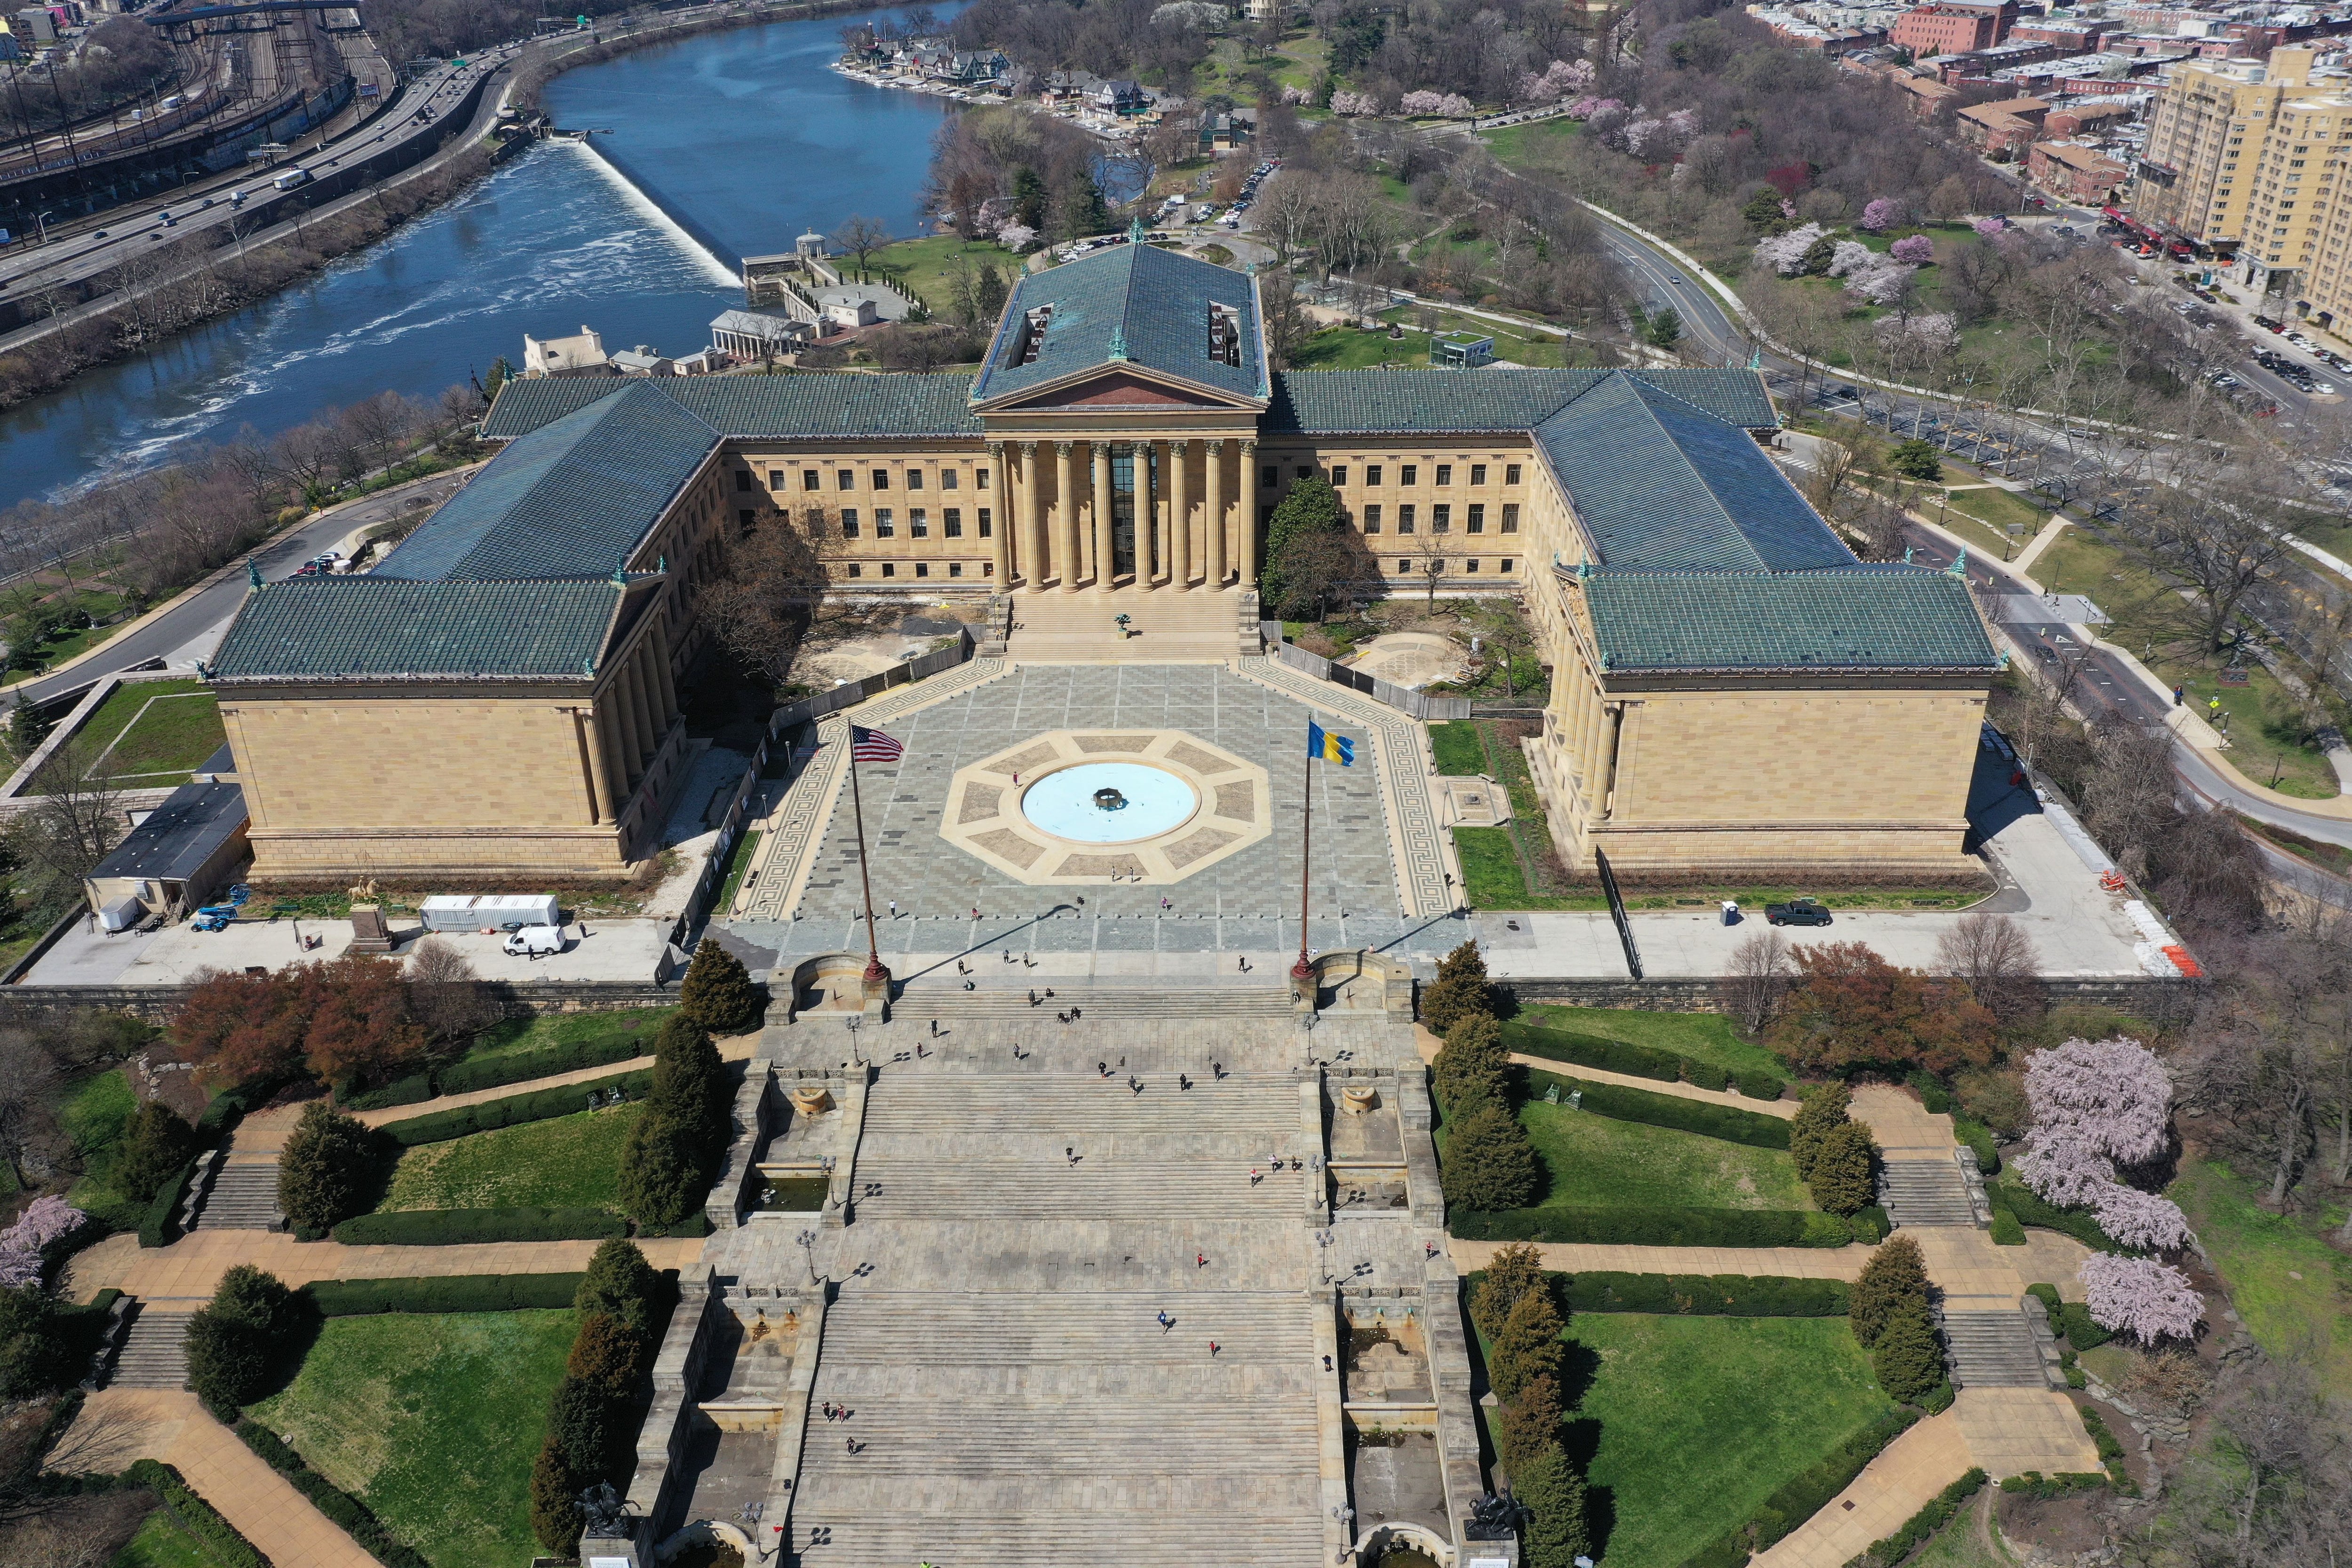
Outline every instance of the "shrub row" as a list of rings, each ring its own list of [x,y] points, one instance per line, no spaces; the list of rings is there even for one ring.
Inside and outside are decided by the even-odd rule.
[[[1956,1137],[1971,1150],[1980,1174],[1990,1176],[1996,1174],[2002,1168],[1996,1140],[1989,1127],[1964,1115],[1955,1114],[1953,1120]]]
[[[331,1234],[341,1245],[435,1246],[492,1243],[614,1238],[626,1234],[625,1218],[604,1209],[578,1207],[498,1207],[388,1211],[359,1215],[338,1224]]]
[[[160,1186],[142,1220],[138,1233],[139,1245],[144,1249],[169,1246],[179,1237],[178,1215],[196,1170],[198,1159],[192,1159],[173,1176]]]
[[[2028,1495],[2046,1500],[2095,1489],[2107,1484],[2107,1477],[2101,1472],[2060,1472],[2046,1477],[2037,1470],[2004,1478],[2000,1489],[2005,1493]]]
[[[377,1089],[349,1095],[337,1094],[338,1102],[345,1109],[352,1110],[373,1110],[421,1102],[435,1098],[434,1077],[429,1071],[404,1077]]]
[[[1752,1545],[1758,1552],[1770,1546],[1833,1500],[1883,1449],[1919,1417],[1915,1410],[1901,1407],[1885,1414],[1854,1434],[1834,1452],[1777,1489],[1745,1523],[1686,1557],[1679,1568],[1739,1568],[1748,1559]]]
[[[241,1417],[235,1423],[234,1431],[252,1451],[285,1477],[324,1514],[351,1535],[357,1543],[387,1568],[432,1568],[421,1553],[394,1535],[364,1504],[318,1474],[272,1431],[248,1417]]]
[[[464,1093],[631,1059],[648,1052],[658,1029],[646,1028],[637,1032],[611,1034],[583,1039],[562,1040],[527,1050],[457,1062],[433,1075],[439,1094]]]
[[[1950,1091],[1938,1078],[1924,1069],[1915,1069],[1907,1076],[1906,1083],[1920,1094],[1924,1110],[1930,1114],[1947,1114],[1952,1111],[1954,1102]]]
[[[317,1311],[324,1317],[409,1313],[451,1313],[524,1310],[559,1310],[572,1307],[583,1276],[574,1273],[490,1275],[313,1281],[307,1289]]]
[[[1841,1247],[1857,1239],[1853,1222],[1819,1211],[1648,1207],[1580,1208],[1543,1206],[1495,1212],[1458,1211],[1448,1217],[1453,1235],[1465,1239],[1612,1245],[1753,1247]]]
[[[1789,1147],[1789,1124],[1785,1120],[1757,1112],[1537,1070],[1529,1073],[1530,1087],[1538,1098],[1549,1085],[1558,1084],[1564,1099],[1571,1090],[1580,1095],[1580,1108],[1606,1117],[1678,1130],[1755,1147],[1784,1150]]]
[[[2130,1251],[2106,1235],[2088,1208],[2062,1209],[2052,1205],[2021,1184],[2003,1181],[1989,1197],[1995,1197],[1998,1206],[2006,1206],[2021,1224],[2057,1231],[2075,1238],[2095,1250],[2117,1253]]]
[[[474,1133],[572,1113],[583,1110],[589,1092],[620,1089],[628,1100],[642,1099],[653,1080],[653,1068],[642,1068],[610,1077],[523,1093],[389,1123],[380,1131],[404,1148],[446,1141]]]
[[[1844,1568],[1892,1568],[1940,1529],[1982,1488],[1988,1478],[1981,1468],[1972,1468],[1915,1513],[1894,1535],[1876,1542],[1864,1552],[1850,1560]]]
[[[702,1238],[711,1235],[713,1227],[706,1212],[698,1211],[668,1226],[645,1225],[639,1226],[637,1234],[643,1238]]]
[[[148,1458],[134,1461],[125,1473],[125,1479],[155,1494],[171,1514],[173,1521],[201,1543],[208,1559],[222,1568],[271,1568],[270,1560],[244,1537],[229,1521],[188,1486],[177,1468]]]
[[[194,1125],[206,1147],[217,1145],[233,1131],[245,1114],[267,1102],[279,1089],[300,1075],[298,1069],[268,1072],[233,1086],[215,1097],[199,1116]]]
[[[2086,1402],[2077,1406],[2086,1433],[2092,1437],[2109,1481],[2119,1494],[2127,1497],[2140,1496],[2139,1487],[2132,1479],[2124,1463],[2125,1447],[2108,1427],[2095,1407]]]
[[[1722,1091],[1735,1085],[1745,1097],[1777,1100],[1783,1093],[1784,1080],[1767,1070],[1737,1071],[1686,1055],[1582,1033],[1515,1020],[1503,1025],[1505,1042],[1513,1052],[1663,1081],[1684,1081],[1701,1089]]]
[[[1849,1306],[1849,1287],[1844,1281],[1765,1276],[1657,1274],[1590,1271],[1555,1276],[1570,1311],[1621,1312],[1749,1317],[1823,1317],[1845,1315]]]
[[[1990,1239],[1995,1246],[2024,1246],[2027,1240],[2023,1227],[2014,1213],[2000,1198],[1993,1198],[1990,1205]]]

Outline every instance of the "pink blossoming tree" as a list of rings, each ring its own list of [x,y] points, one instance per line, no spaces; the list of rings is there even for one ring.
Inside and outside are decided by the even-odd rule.
[[[41,1273],[41,1249],[50,1243],[75,1232],[87,1221],[87,1215],[53,1194],[35,1200],[14,1226],[0,1233],[0,1287],[13,1288],[39,1282]]]
[[[2105,1253],[2086,1257],[2078,1270],[2090,1316],[2101,1326],[2151,1345],[2165,1338],[2190,1338],[2203,1317],[2202,1300],[2180,1270],[2153,1259],[2126,1258]]]
[[[1859,225],[1865,230],[1874,234],[1879,233],[1899,221],[1901,215],[1900,205],[1892,198],[1875,198],[1865,205]]]
[[[1913,266],[1925,265],[1934,258],[1934,243],[1927,236],[1915,235],[1895,241],[1890,247],[1889,253],[1895,261]]]

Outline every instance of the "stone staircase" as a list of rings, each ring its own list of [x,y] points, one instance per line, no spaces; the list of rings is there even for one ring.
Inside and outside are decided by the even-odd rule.
[[[1949,1157],[1887,1160],[1882,1164],[1877,1184],[1879,1200],[1896,1227],[1976,1226],[1978,1220],[1969,1186],[1957,1164]]]
[[[106,1380],[108,1386],[180,1390],[186,1382],[185,1334],[194,1308],[163,1309],[142,1303]]]
[[[1951,1378],[1955,1387],[2050,1387],[2042,1342],[2023,1312],[2013,1304],[1992,1310],[1968,1310],[1948,1303],[1937,1314]],[[2054,1347],[2048,1360],[2055,1361]]]
[[[930,1140],[950,1137],[973,1149],[977,1140],[1015,1137],[1051,1144],[1058,1161],[1061,1148],[1081,1137],[1097,1140],[1181,1134],[1225,1141],[1264,1161],[1277,1152],[1291,1153],[1302,1132],[1298,1079],[1291,1075],[1229,1073],[1220,1080],[1195,1077],[1191,1090],[1180,1090],[1163,1076],[1148,1079],[1144,1094],[1133,1094],[1121,1073],[1106,1079],[1094,1074],[1017,1075],[885,1072],[869,1092],[862,1131],[867,1142],[857,1162],[860,1179],[897,1163],[884,1140],[900,1136],[919,1141],[908,1152],[939,1149]]]
[[[967,993],[959,983],[919,983],[907,985],[892,1006],[897,1016],[922,1019],[1030,1018],[1051,1023],[1054,1014],[1076,1006],[1090,1018],[1164,1019],[1177,1007],[1186,1018],[1272,1018],[1290,1016],[1294,1012],[1287,984],[1247,985],[1213,982],[1192,982],[1181,987],[1055,981],[1053,999],[1045,999],[1045,985],[1008,987],[982,985]],[[1033,988],[1041,1003],[1034,1008],[1028,1000]]]
[[[1013,630],[1007,643],[1007,657],[1015,663],[1220,663],[1260,653],[1255,595],[1231,589],[1216,593],[1199,587],[1175,593],[1163,587],[1143,593],[1122,589],[1105,595],[1087,589],[1068,595],[1056,591],[1013,595]],[[1115,618],[1122,613],[1129,616],[1131,636],[1122,637]]]
[[[1080,1138],[1078,1163],[1066,1162],[1058,1144],[1026,1162],[946,1158],[920,1163],[891,1159],[870,1181],[862,1158],[851,1199],[854,1219],[1001,1220],[1151,1220],[1179,1213],[1194,1221],[1298,1219],[1305,1212],[1307,1184],[1320,1173],[1286,1172],[1251,1183],[1249,1162],[1239,1154],[1192,1166],[1172,1166],[1160,1161],[1129,1161],[1124,1144],[1118,1155],[1087,1154]]]
[[[793,1543],[809,1560],[848,1568],[899,1568],[920,1562],[1090,1567],[1110,1556],[1142,1568],[1197,1568],[1205,1563],[1296,1568],[1323,1557],[1312,1306],[1297,1292],[1054,1293],[870,1292],[853,1287],[829,1310],[814,1401],[847,1406],[846,1421],[810,1420],[793,1519]],[[1164,1332],[1155,1318],[1164,1307],[1178,1321]]]
[[[283,1229],[284,1216],[278,1202],[278,1168],[275,1161],[238,1160],[233,1150],[229,1161],[216,1173],[207,1198],[189,1228],[271,1230]]]

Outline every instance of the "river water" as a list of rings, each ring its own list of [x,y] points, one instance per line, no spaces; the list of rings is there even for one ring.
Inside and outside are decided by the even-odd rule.
[[[594,326],[611,349],[645,343],[675,355],[705,346],[709,318],[740,300],[739,257],[788,249],[803,229],[828,231],[855,213],[884,219],[894,234],[915,234],[930,140],[949,108],[932,96],[869,87],[833,73],[842,17],[704,34],[562,74],[547,87],[547,105],[558,126],[596,129],[595,150],[570,141],[539,144],[459,198],[274,299],[184,335],[151,353],[89,371],[61,391],[0,414],[0,509],[156,462],[177,441],[228,439],[247,424],[266,436],[388,387],[424,399],[483,372],[499,354],[519,364],[523,333],[545,337]]]

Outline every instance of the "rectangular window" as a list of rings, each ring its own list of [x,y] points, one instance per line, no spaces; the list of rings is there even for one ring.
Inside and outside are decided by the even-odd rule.
[[[1465,570],[1471,574],[1475,574],[1479,569],[1479,562],[1475,559],[1470,559],[1465,564]]]
[[[841,536],[847,540],[858,539],[860,531],[860,519],[856,508],[843,508],[840,513]]]
[[[854,470],[844,468],[837,470],[836,487],[839,490],[849,491],[855,489],[855,479]]]
[[[737,513],[740,531],[746,535],[754,528],[755,512],[751,509],[740,509]]]
[[[751,490],[753,487],[751,476],[749,470],[735,470],[735,489],[740,492]]]
[[[1331,474],[1331,482],[1334,488],[1344,488],[1347,483],[1349,468],[1343,465],[1333,468]]]
[[[1411,565],[1410,561],[1400,559],[1396,564],[1396,573],[1402,574],[1409,573]]]
[[[1279,468],[1273,466],[1266,466],[1262,468],[1262,488],[1268,489],[1276,488],[1279,482]]]
[[[1406,535],[1412,534],[1415,531],[1415,507],[1412,504],[1403,504],[1399,507],[1397,524],[1397,533]]]
[[[1518,485],[1521,481],[1521,465],[1515,463],[1506,465],[1505,473],[1505,484],[1509,485]]]
[[[853,562],[848,565],[847,575],[852,578],[856,578],[862,576],[862,567],[860,563]]]
[[[1436,465],[1434,482],[1437,486],[1450,486],[1453,481],[1453,466],[1449,464]]]
[[[909,537],[915,539],[924,539],[929,537],[927,511],[923,509],[912,509],[909,513]]]
[[[940,488],[947,490],[954,490],[959,489],[959,471],[953,468],[943,469],[940,476],[941,483]]]
[[[985,467],[975,470],[975,488],[982,490],[989,489],[991,483],[991,470]]]
[[[768,470],[768,486],[771,491],[782,492],[787,489],[787,476],[783,470]]]
[[[884,491],[890,489],[890,476],[888,470],[882,468],[874,468],[872,472],[872,489],[877,491]]]
[[[912,491],[924,489],[924,472],[918,468],[908,470],[906,476],[906,489]]]
[[[1519,520],[1520,507],[1518,503],[1505,503],[1502,508],[1501,523],[1501,531],[1507,534],[1517,533],[1519,530]]]
[[[1487,481],[1487,466],[1483,464],[1473,464],[1471,468],[1469,483],[1474,487],[1483,487]]]
[[[992,577],[992,562],[991,563],[982,563],[982,577]]]
[[[821,489],[821,472],[813,468],[803,471],[803,489],[807,491],[817,491]]]
[[[1482,533],[1484,530],[1486,507],[1484,503],[1472,503],[1467,507],[1466,531],[1473,534]]]
[[[876,509],[875,515],[875,536],[877,540],[895,537],[894,517],[891,509]]]
[[[895,574],[895,566],[893,563],[884,562],[881,566],[881,575],[886,578],[893,577]]]
[[[783,523],[788,524],[792,521],[792,513],[788,508],[777,508],[777,514],[779,521]],[[813,510],[810,516],[810,521],[813,524],[817,519]]]
[[[1503,558],[1499,563],[1499,571],[1504,574],[1511,574],[1514,570],[1514,561],[1510,558]]]
[[[1379,534],[1381,530],[1381,507],[1378,504],[1370,504],[1362,507],[1362,531],[1367,534]]]
[[[1295,477],[1299,479],[1305,479],[1313,476],[1315,471],[1312,465],[1297,465],[1295,468]]]
[[[1442,534],[1450,532],[1451,520],[1451,504],[1438,504],[1433,507],[1432,519],[1433,532]]]
[[[963,563],[960,562],[950,562],[949,565],[949,575],[952,578],[959,578],[962,575],[963,568]]]
[[[919,578],[928,578],[928,563],[917,562],[915,571],[915,574]]]
[[[963,534],[962,515],[961,509],[952,508],[944,510],[943,518],[943,538],[961,538]]]
[[[1402,465],[1399,482],[1401,486],[1411,487],[1417,483],[1418,465]]]
[[[1365,470],[1365,483],[1369,486],[1377,487],[1382,484],[1383,468],[1379,465],[1368,465]]]
[[[992,537],[992,510],[987,508],[977,509],[976,519],[979,538],[986,539]]]

